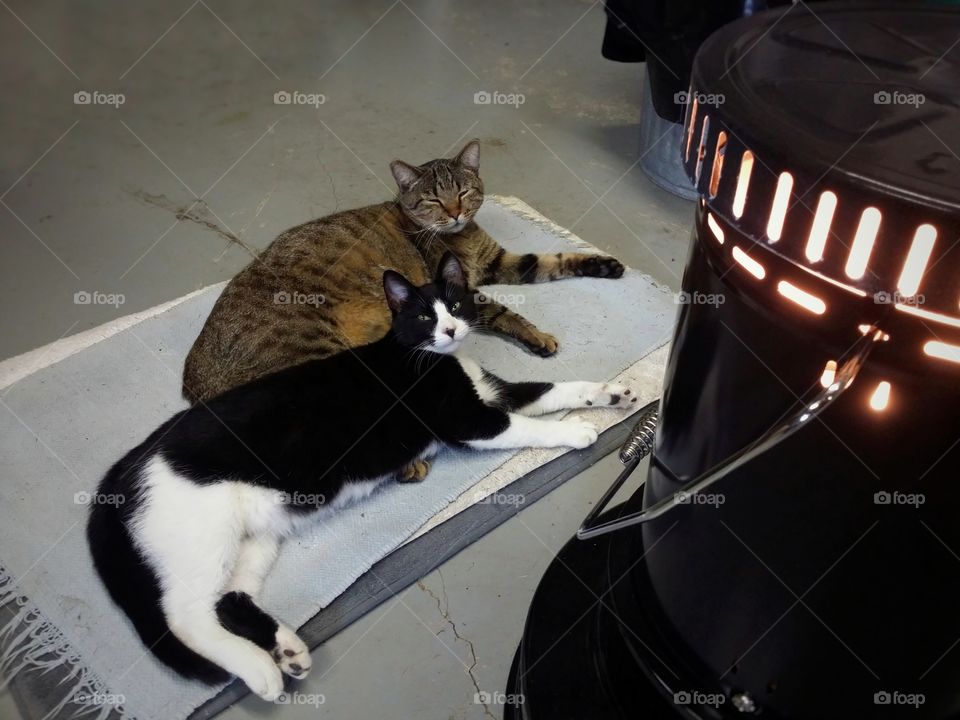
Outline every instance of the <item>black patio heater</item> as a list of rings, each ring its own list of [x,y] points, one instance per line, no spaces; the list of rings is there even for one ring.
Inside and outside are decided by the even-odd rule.
[[[699,192],[692,241],[682,285],[681,304],[660,407],[645,414],[622,454],[627,468],[544,576],[533,601],[509,683],[505,716],[530,720],[596,718],[942,719],[960,717],[960,131],[960,12],[942,5],[800,4],[730,23],[708,39],[695,59],[685,123],[684,163]],[[649,452],[647,480],[627,501],[607,509],[613,493]]]

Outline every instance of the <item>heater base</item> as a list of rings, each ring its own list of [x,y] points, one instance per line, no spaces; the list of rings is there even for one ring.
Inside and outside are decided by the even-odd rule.
[[[715,713],[699,715],[693,707],[675,705],[667,688],[657,689],[653,675],[645,670],[624,640],[623,634],[637,632],[636,626],[626,629],[612,613],[613,599],[609,591],[611,576],[615,581],[628,567],[616,573],[610,566],[610,540],[615,534],[584,541],[574,538],[566,544],[548,568],[537,589],[529,611],[522,640],[513,661],[506,690],[507,698],[516,698],[520,701],[503,707],[504,720],[553,720],[560,718],[631,719],[686,718],[690,719],[718,717]]]

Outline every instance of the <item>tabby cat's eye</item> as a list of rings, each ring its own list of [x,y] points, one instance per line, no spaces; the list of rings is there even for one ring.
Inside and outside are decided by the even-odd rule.
[[[451,312],[455,312],[459,310],[461,306],[461,302],[457,300],[451,307]]]
[[[428,321],[431,319],[430,316],[423,314],[419,315],[418,314],[418,320],[423,321]]]

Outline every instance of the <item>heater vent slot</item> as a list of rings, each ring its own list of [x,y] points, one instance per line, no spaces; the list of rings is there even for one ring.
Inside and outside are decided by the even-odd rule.
[[[870,398],[870,407],[875,411],[882,411],[887,408],[890,400],[891,384],[887,381],[881,381],[876,387]]]
[[[695,130],[698,110],[698,100],[694,95],[691,104],[690,117],[688,122],[686,144],[684,155],[684,161],[689,163],[690,151]]]
[[[717,143],[712,166],[710,182],[708,191],[711,199],[716,197],[718,190],[724,163],[724,159],[727,143],[727,135],[725,131],[720,131],[717,138]]]
[[[912,244],[898,280],[898,290],[902,295],[911,297],[917,294],[923,275],[932,252],[937,235],[936,229],[931,224],[924,224],[917,228]]]
[[[830,191],[825,191],[820,196],[805,249],[805,254],[808,260],[813,263],[819,262],[823,257],[833,218],[837,205],[837,195]]]
[[[868,207],[862,213],[845,268],[846,275],[853,279],[861,279],[866,271],[871,253],[875,244],[881,220],[881,213],[876,207]]]
[[[758,279],[764,279],[766,276],[766,271],[762,264],[756,260],[752,258],[737,245],[732,248],[732,258],[753,276]]]
[[[725,239],[723,231],[713,214],[708,212],[707,215],[707,223],[709,228],[718,242],[722,245]]]
[[[774,243],[780,240],[793,186],[793,177],[789,172],[784,172],[779,175],[768,221],[766,233],[770,242]]]
[[[781,295],[807,310],[815,314],[822,315],[826,310],[826,304],[822,299],[798,287],[787,281],[780,281],[777,286],[777,290]]]
[[[697,154],[695,177],[695,184],[699,184],[705,158],[706,158],[706,149],[709,138],[710,116],[704,115],[703,124]]]
[[[749,150],[745,150],[741,157],[741,161],[735,193],[732,205],[732,210],[735,218],[740,219],[744,212],[750,180],[754,162],[754,154]]]

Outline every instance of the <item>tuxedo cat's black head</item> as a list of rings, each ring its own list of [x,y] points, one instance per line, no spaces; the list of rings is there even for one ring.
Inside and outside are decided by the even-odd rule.
[[[467,292],[465,274],[459,259],[451,252],[446,252],[441,260],[434,283],[417,288],[397,272],[389,270],[384,273],[383,280],[386,297],[393,316],[392,328],[394,335],[401,344],[439,353],[452,353],[459,348],[476,318],[476,310],[472,293]]]

